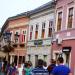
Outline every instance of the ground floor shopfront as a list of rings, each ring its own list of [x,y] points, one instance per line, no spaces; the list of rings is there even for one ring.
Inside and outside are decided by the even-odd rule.
[[[15,50],[15,51],[10,53],[9,55],[9,59],[10,63],[14,62],[17,66],[18,63],[24,63],[25,62],[25,58],[26,52],[25,50]]]
[[[35,47],[31,47],[27,49],[27,53],[26,58],[27,61],[31,61],[33,65],[33,67],[37,66],[37,61],[38,59],[42,59],[47,62],[47,65],[49,65],[51,57],[51,55],[50,46],[37,46],[39,47],[33,46]]]
[[[75,75],[74,71],[75,73],[75,57],[74,59],[75,55],[75,39],[68,39],[66,40],[62,40],[61,44],[58,44],[58,43],[54,41],[52,46],[53,54],[53,58],[57,59],[57,58],[62,56],[64,59],[64,63],[71,68],[72,75]]]

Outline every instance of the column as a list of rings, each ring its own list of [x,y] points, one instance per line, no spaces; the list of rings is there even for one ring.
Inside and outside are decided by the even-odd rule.
[[[10,55],[10,63],[11,65],[13,61],[12,60],[12,55]]]
[[[29,58],[27,54],[26,57],[26,61],[29,61]]]
[[[46,61],[48,66],[50,63],[51,59],[51,55],[49,53],[47,56],[47,60]]]
[[[31,61],[34,68],[35,66],[35,55],[32,54],[31,57]]]
[[[14,62],[14,54],[12,57],[12,62]]]

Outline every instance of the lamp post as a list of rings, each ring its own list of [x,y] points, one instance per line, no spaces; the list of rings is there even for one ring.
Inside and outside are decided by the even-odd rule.
[[[4,48],[3,52],[7,53],[8,57],[8,62],[10,62],[9,54],[12,50],[13,52],[13,46],[11,44],[11,34],[13,34],[9,32],[5,32],[3,35],[3,37],[5,45],[2,47]]]

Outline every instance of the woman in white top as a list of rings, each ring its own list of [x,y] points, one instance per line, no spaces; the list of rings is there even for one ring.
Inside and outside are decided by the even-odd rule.
[[[17,71],[18,71],[18,75],[23,75],[23,65],[22,64],[18,64]]]

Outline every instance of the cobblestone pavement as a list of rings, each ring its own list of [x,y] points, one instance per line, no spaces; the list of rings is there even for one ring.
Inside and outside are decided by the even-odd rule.
[[[7,75],[2,72],[0,72],[0,75]]]

